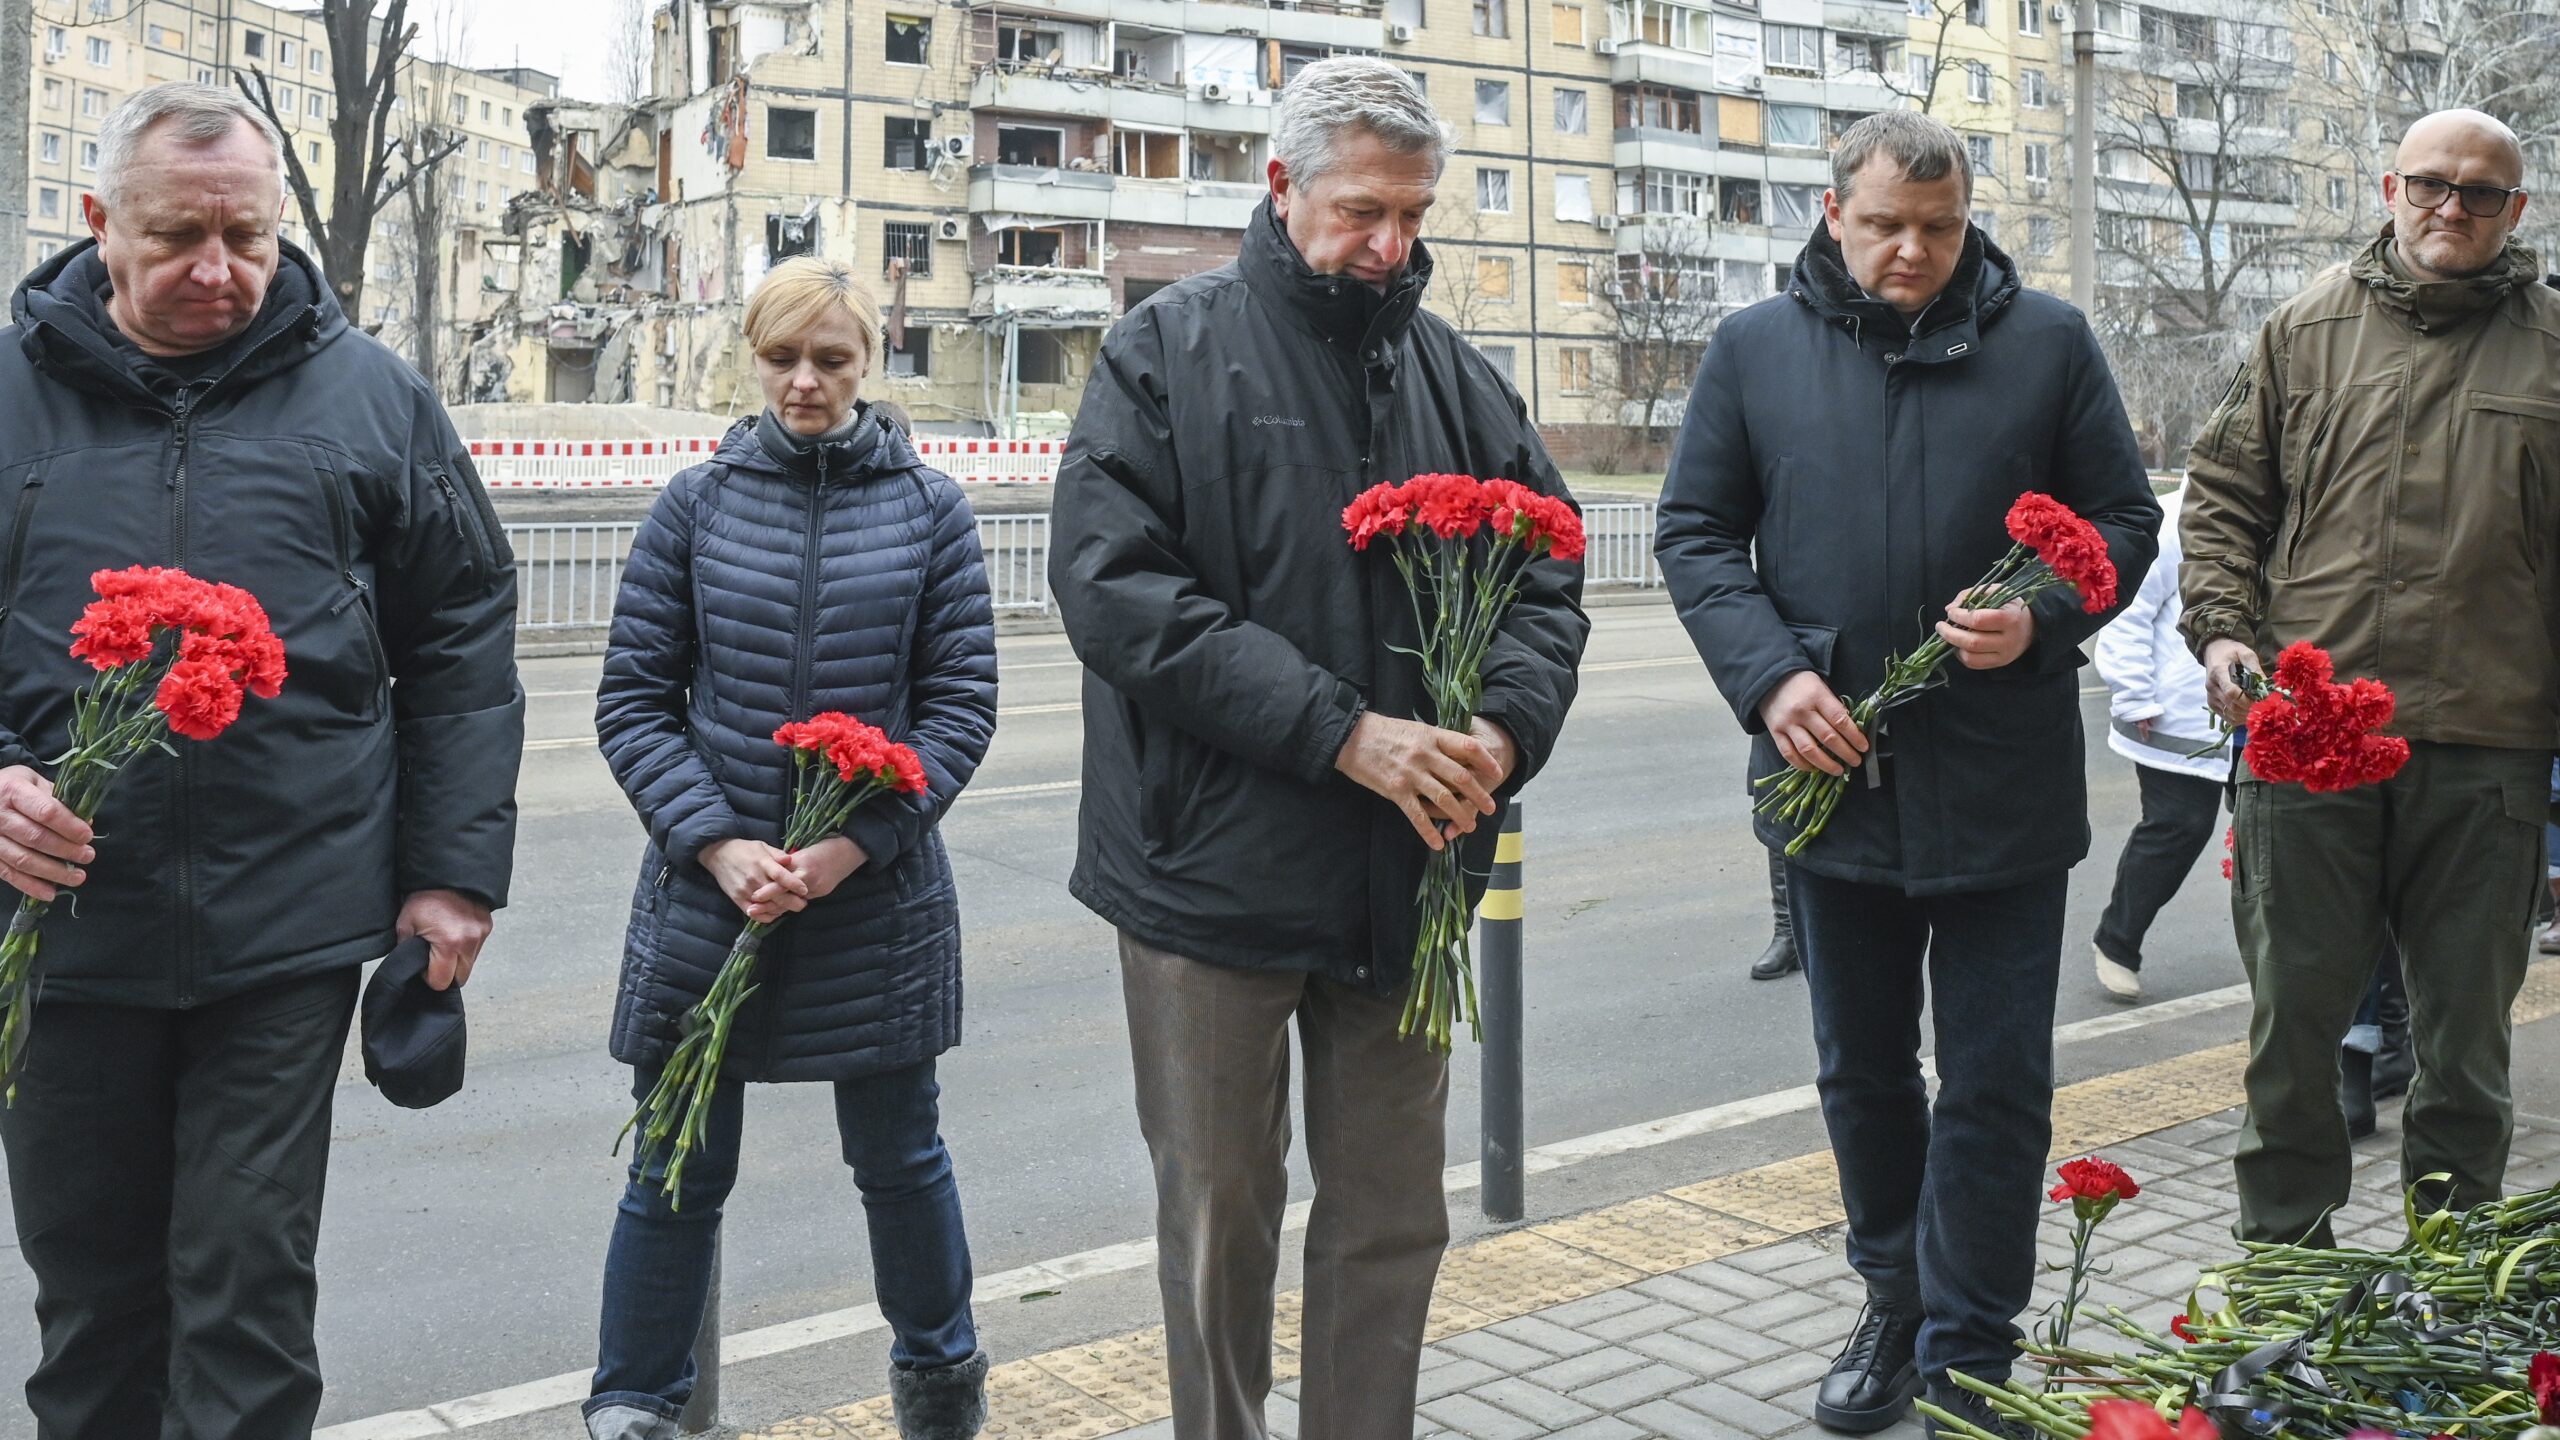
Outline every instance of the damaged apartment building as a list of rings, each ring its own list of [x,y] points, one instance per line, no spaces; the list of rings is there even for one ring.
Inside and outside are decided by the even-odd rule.
[[[1064,427],[1107,326],[1159,287],[1230,259],[1262,191],[1274,92],[1299,67],[1337,51],[1378,51],[1386,36],[1377,11],[1353,4],[1243,5],[1185,0],[1039,0],[1038,4],[860,0],[742,3],[671,0],[656,10],[651,95],[633,106],[544,103],[527,112],[540,187],[515,198],[506,223],[521,256],[516,303],[487,323],[472,350],[469,381],[474,398],[621,402],[738,413],[760,403],[740,335],[744,301],[770,266],[799,253],[843,259],[876,285],[890,335],[867,393],[901,402],[924,429],[964,433],[1041,434]]]

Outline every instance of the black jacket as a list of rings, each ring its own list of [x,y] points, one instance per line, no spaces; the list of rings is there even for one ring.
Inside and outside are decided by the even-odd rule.
[[[697,858],[711,840],[743,836],[779,844],[792,786],[788,754],[770,738],[779,724],[829,710],[849,712],[917,750],[929,777],[923,796],[879,795],[845,827],[869,859],[834,892],[778,925],[763,949],[759,982],[729,1052],[728,1073],[761,1080],[845,1079],[919,1063],[959,1042],[961,946],[956,892],[937,823],[980,763],[995,728],[996,664],[989,594],[972,511],[955,486],[863,407],[848,437],[799,448],[749,419],[732,428],[712,460],[675,476],[639,531],[618,596],[597,707],[602,752],[647,829],[610,1044],[618,1060],[661,1064],[676,1044],[681,1016],[705,996],[744,919]]]
[[[1434,471],[1511,478],[1551,494],[1565,491],[1515,392],[1440,318],[1419,311],[1431,265],[1422,248],[1383,299],[1352,279],[1313,275],[1265,204],[1247,228],[1238,261],[1160,291],[1108,336],[1062,461],[1052,519],[1051,585],[1086,676],[1084,779],[1075,896],[1145,943],[1212,964],[1316,971],[1384,992],[1402,985],[1415,935],[1414,901],[1425,849],[1396,808],[1335,772],[1332,763],[1364,706],[1401,718],[1425,714],[1418,665],[1387,647],[1416,643],[1409,603],[1387,555],[1349,549],[1340,512],[1366,486]],[[1518,787],[1553,753],[1589,624],[1579,609],[1579,567],[1539,561],[1487,659],[1482,710],[1519,742]],[[1466,850],[1479,877],[1488,868],[1495,826],[1487,822]]]
[[[515,565],[462,444],[430,389],[404,360],[349,326],[310,259],[288,244],[264,308],[222,369],[169,397],[149,386],[106,317],[107,273],[87,243],[41,265],[14,294],[11,342],[0,346],[0,766],[53,758],[66,747],[72,694],[94,674],[67,654],[68,628],[92,596],[91,572],[137,564],[174,565],[248,589],[261,601],[286,649],[289,675],[278,699],[249,699],[237,723],[211,743],[176,742],[177,758],[146,753],[114,784],[97,823],[102,836],[76,907],[58,907],[46,924],[41,958],[48,998],[179,1008],[386,954],[404,894],[448,887],[503,905],[510,877],[524,705],[514,667]]]
[[[1889,660],[1928,639],[1947,602],[2006,552],[2005,511],[2025,491],[2051,493],[2100,528],[2130,599],[2155,556],[2160,515],[2105,360],[2086,322],[2064,302],[2021,286],[2012,262],[1975,230],[1949,287],[1913,326],[1850,280],[1837,244],[1819,227],[1797,263],[1789,292],[1735,314],[1718,329],[1697,378],[1660,502],[1658,548],[1667,587],[1714,680],[1754,740],[1751,776],[1782,768],[1758,713],[1767,694],[1790,673],[1812,670],[1850,699],[1876,686]],[[2033,647],[2011,667],[1976,673],[1949,659],[1945,686],[1889,713],[1879,789],[1858,774],[1824,832],[1796,860],[1817,874],[1932,893],[1991,888],[2069,868],[2088,850],[2077,647],[2106,620],[2082,612],[2076,593],[2059,586],[2036,601]],[[1792,838],[1792,829],[1762,819],[1757,833],[1774,848]]]

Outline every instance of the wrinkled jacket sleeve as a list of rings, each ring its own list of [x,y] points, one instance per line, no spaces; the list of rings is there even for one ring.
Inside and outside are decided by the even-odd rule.
[[[1146,711],[1231,754],[1317,784],[1326,779],[1364,704],[1354,685],[1311,661],[1281,634],[1241,617],[1199,578],[1181,542],[1182,488],[1152,307],[1116,326],[1097,361],[1062,460],[1051,519],[1050,586],[1077,656],[1095,675]]]
[[[432,398],[420,397],[396,527],[385,539],[377,567],[382,635],[390,670],[398,756],[396,884],[403,895],[429,889],[459,890],[495,908],[507,903],[517,820],[515,793],[523,745],[525,703],[515,666],[516,575],[513,556],[467,451]]]
[[[692,864],[708,842],[746,834],[717,780],[691,741],[686,710],[698,646],[692,601],[693,487],[682,475],[659,497],[635,538],[617,597],[597,699],[596,729],[604,758],[668,865]]]
[[[910,661],[909,729],[901,739],[915,750],[927,769],[927,791],[918,795],[886,794],[865,803],[846,825],[846,834],[863,850],[868,866],[885,866],[910,849],[943,817],[984,758],[996,726],[997,666],[990,595],[974,512],[949,481],[940,481],[935,529]]]
[[[2157,718],[2167,709],[2159,694],[2158,622],[2163,605],[2174,603],[2176,580],[2170,567],[2155,564],[2131,603],[2100,631],[2093,650],[2093,663],[2109,688],[2111,718],[2132,723]]]
[[[1675,609],[1720,691],[1747,732],[1763,731],[1760,709],[1766,696],[1788,676],[1817,668],[1764,589],[1754,563],[1753,544],[1766,499],[1742,411],[1739,343],[1721,340],[1709,344],[1671,454],[1658,510],[1656,552]]]
[[[2035,618],[2034,640],[2022,663],[2040,671],[2075,670],[2085,659],[2079,647],[2139,592],[2156,558],[2162,515],[2119,394],[2095,334],[2084,323],[2077,328],[2064,416],[2048,470],[2055,497],[2091,523],[2106,543],[2118,577],[2118,605],[2094,615],[2085,610],[2077,590],[2057,585],[2029,603]]]
[[[2179,522],[2183,557],[2178,581],[2185,610],[2180,623],[2182,635],[2199,658],[2209,641],[2226,636],[2254,644],[2263,614],[2265,593],[2264,565],[2284,508],[2286,479],[2281,472],[2283,394],[2278,354],[2278,320],[2263,325],[2250,356],[2200,433],[2190,457],[2187,499]]]
[[[1499,627],[1481,667],[1483,686],[1477,714],[1501,725],[1519,750],[1515,769],[1502,788],[1513,793],[1535,776],[1553,753],[1578,686],[1578,669],[1591,625],[1580,605],[1584,573],[1581,564],[1542,558],[1525,569],[1519,594]],[[1510,472],[1531,488],[1572,501],[1572,497],[1526,417],[1525,405],[1514,395],[1521,440]]]

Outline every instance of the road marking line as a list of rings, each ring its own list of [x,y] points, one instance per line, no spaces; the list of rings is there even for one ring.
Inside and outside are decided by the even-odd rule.
[[[1525,1172],[1538,1174],[1814,1109],[1819,1099],[1809,1084],[1532,1148],[1523,1156]],[[314,1440],[420,1440],[575,1403],[587,1397],[592,1375],[584,1369],[416,1409],[392,1412],[321,1429]],[[1075,1282],[1146,1269],[1155,1262],[1156,1242],[1150,1237],[1071,1254],[981,1278],[972,1293],[977,1303],[1013,1298]],[[868,1303],[734,1334],[723,1338],[724,1361],[765,1358],[886,1328],[877,1306]],[[2060,1025],[2052,1032],[2056,1045],[2104,1037],[2228,1008],[2248,1001],[2248,986],[2235,985]],[[1444,1170],[1444,1190],[1462,1194],[1480,1185],[1480,1165],[1471,1162]],[[1075,788],[1077,781],[963,793],[989,795],[1044,793]],[[1305,1225],[1309,1202],[1299,1201],[1284,1212],[1284,1232],[1300,1231]],[[1924,1072],[1934,1076],[1934,1062],[1924,1062]]]

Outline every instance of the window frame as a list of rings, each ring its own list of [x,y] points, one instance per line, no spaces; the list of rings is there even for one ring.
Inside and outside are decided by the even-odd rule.
[[[777,105],[767,102],[765,109],[765,143],[764,158],[789,163],[816,163],[821,146],[819,135],[819,112],[814,108],[803,109],[798,107]],[[777,123],[777,116],[805,116],[808,124],[808,153],[804,155],[780,153],[776,148],[782,139],[782,127]]]

